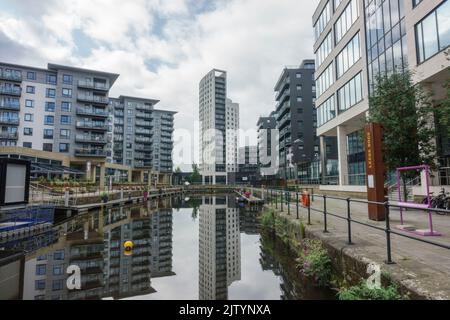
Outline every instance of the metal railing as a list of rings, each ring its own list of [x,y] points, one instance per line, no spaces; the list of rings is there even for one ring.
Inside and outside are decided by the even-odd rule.
[[[308,193],[307,218],[307,224],[312,226],[311,217],[313,213],[317,214],[322,216],[323,233],[329,233],[328,226],[328,217],[333,217],[346,222],[347,244],[355,244],[352,238],[352,226],[356,224],[375,230],[384,232],[386,243],[386,264],[393,264],[392,253],[392,244],[391,235],[394,235],[434,246],[450,250],[450,244],[430,240],[423,238],[415,237],[413,233],[409,233],[393,230],[391,227],[391,219],[390,215],[391,209],[406,209],[406,206],[389,202],[376,202],[364,200],[345,198]],[[287,191],[271,189],[261,191],[266,193],[265,199],[267,204],[278,209],[279,207],[282,213],[287,209],[288,215],[291,215],[291,207],[293,198],[296,205],[296,219],[299,219],[300,203],[301,192],[294,193]],[[354,219],[352,212],[352,204],[356,203],[377,205],[384,207],[385,219],[384,226],[376,225],[360,220]],[[346,214],[344,215],[335,213],[327,207],[327,200],[329,199],[340,201],[346,203]],[[440,209],[424,208],[417,208],[417,210],[434,213],[449,214],[449,211]],[[323,205],[322,209],[313,208],[311,205],[315,198],[319,198],[323,199]]]

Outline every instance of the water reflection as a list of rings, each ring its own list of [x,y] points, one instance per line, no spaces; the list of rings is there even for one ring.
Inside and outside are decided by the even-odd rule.
[[[191,299],[210,300],[243,299],[247,300],[266,299],[322,299],[331,297],[329,291],[315,288],[300,278],[290,254],[271,237],[260,233],[257,219],[258,213],[237,205],[233,196],[206,196],[189,199],[178,198],[155,201],[143,206],[119,207],[108,208],[77,217],[38,237],[7,243],[7,249],[21,249],[27,252],[21,278],[18,287],[23,288],[21,296],[26,300],[77,299]],[[81,270],[81,290],[69,290],[66,284],[68,278],[67,267],[77,265]],[[131,240],[134,244],[132,255],[125,255],[124,243]],[[3,290],[1,284],[4,279],[0,279],[0,294]]]

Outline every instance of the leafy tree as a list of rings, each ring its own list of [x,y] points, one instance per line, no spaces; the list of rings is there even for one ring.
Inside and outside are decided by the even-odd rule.
[[[434,167],[436,156],[436,145],[432,141],[435,136],[434,115],[436,111],[431,99],[431,93],[425,91],[420,84],[414,84],[412,80],[412,74],[407,71],[403,73],[395,72],[389,75],[383,74],[377,76],[374,94],[370,97],[369,110],[369,121],[382,124],[383,128],[383,141],[385,162],[388,170],[392,172],[401,167],[427,164]],[[418,176],[418,172],[405,172],[402,177],[406,197],[406,186],[407,180]]]
[[[192,166],[192,170],[193,170],[192,174],[189,176],[188,180],[191,184],[195,183],[199,183],[202,182],[202,178],[199,171],[198,165],[194,163]]]

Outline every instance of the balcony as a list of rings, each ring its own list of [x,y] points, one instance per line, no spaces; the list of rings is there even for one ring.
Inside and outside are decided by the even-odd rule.
[[[135,133],[138,134],[147,136],[151,136],[152,135],[152,131],[150,130],[136,129]]]
[[[17,96],[21,96],[22,89],[19,87],[12,87],[0,86],[0,94],[5,95]]]
[[[152,167],[152,163],[149,161],[136,161],[135,163],[135,167],[138,168],[147,168]]]
[[[103,158],[107,156],[107,155],[106,151],[98,149],[76,149],[75,152],[75,156],[80,157],[90,157]]]
[[[0,135],[0,140],[18,140],[18,133],[11,133],[5,132],[1,132]]]
[[[290,80],[289,76],[285,78],[280,84],[279,90],[276,94],[276,99],[277,101],[280,100],[281,96],[285,91],[286,89],[289,90],[290,88]]]
[[[0,109],[7,110],[19,111],[20,109],[20,105],[19,101],[15,102],[7,101],[2,100],[0,103]]]
[[[151,139],[146,137],[142,137],[136,136],[135,141],[135,142],[140,143],[151,143]]]
[[[139,121],[139,120],[135,122],[135,125],[141,127],[152,127],[152,122],[144,121]]]
[[[124,112],[122,111],[115,111],[114,114],[115,117],[124,117]]]
[[[0,72],[0,80],[4,80],[18,82],[22,82],[22,75],[20,74],[8,72],[2,71],[4,72]]]
[[[2,117],[4,118],[0,118],[0,124],[7,125],[11,125],[18,126],[19,124],[19,119],[17,118],[12,118]]]
[[[123,142],[124,141],[124,137],[122,136],[115,136],[114,138],[114,142]]]
[[[287,124],[288,125],[291,121],[291,115],[292,114],[288,113],[278,122],[278,128],[281,130],[285,128]]]
[[[88,116],[100,118],[106,118],[108,117],[108,113],[106,110],[102,109],[81,108],[77,108],[76,113],[78,115],[84,116]]]
[[[138,160],[148,160],[152,157],[148,154],[138,152],[136,153],[135,154],[134,158]]]
[[[78,80],[78,87],[81,88],[85,88],[94,90],[105,91],[109,91],[110,87],[109,84],[91,81],[84,81],[80,80],[79,82]]]
[[[83,143],[100,144],[106,144],[107,142],[105,137],[103,136],[98,136],[80,135],[76,135],[75,141],[79,143]]]
[[[107,131],[107,125],[103,123],[88,122],[78,121],[77,120],[76,127],[78,129],[96,130],[101,131]]]
[[[291,106],[290,101],[286,101],[281,107],[278,112],[278,119],[280,119],[281,120],[283,116],[287,113]]]
[[[148,152],[152,151],[152,150],[151,146],[141,145],[136,144],[135,147],[135,151],[148,151]]]
[[[152,115],[150,113],[146,113],[138,112],[136,114],[136,118],[139,118],[151,120],[152,119]]]
[[[108,97],[100,96],[94,96],[79,94],[77,97],[78,101],[85,102],[100,104],[107,105],[109,104],[109,99]]]

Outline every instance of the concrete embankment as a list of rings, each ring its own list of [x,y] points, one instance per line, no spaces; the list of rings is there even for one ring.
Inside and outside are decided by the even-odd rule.
[[[312,239],[320,239],[327,250],[332,261],[334,271],[349,285],[357,285],[362,279],[366,279],[371,275],[367,272],[369,264],[374,263],[381,267],[381,279],[383,285],[395,284],[402,294],[409,294],[411,299],[450,299],[450,284],[449,275],[446,271],[439,267],[439,263],[446,260],[437,261],[435,266],[432,261],[426,261],[415,259],[405,254],[398,243],[399,239],[395,243],[397,252],[393,254],[394,264],[389,265],[385,263],[386,258],[385,251],[385,241],[382,234],[376,234],[371,230],[354,230],[353,239],[354,245],[347,244],[347,233],[338,227],[336,220],[329,221],[328,233],[324,232],[321,216],[313,216],[311,225],[307,225],[307,213],[305,208],[300,209],[299,220],[296,219],[296,206],[291,206],[289,216],[285,206],[283,211],[270,206],[265,206],[265,210],[275,211],[276,217],[285,220],[286,232],[290,245],[300,250],[301,241],[304,237]],[[409,241],[407,245],[412,246],[417,245],[417,250],[427,250],[431,258],[431,248],[423,247],[418,243]],[[442,251],[442,254],[448,254],[448,251]]]

